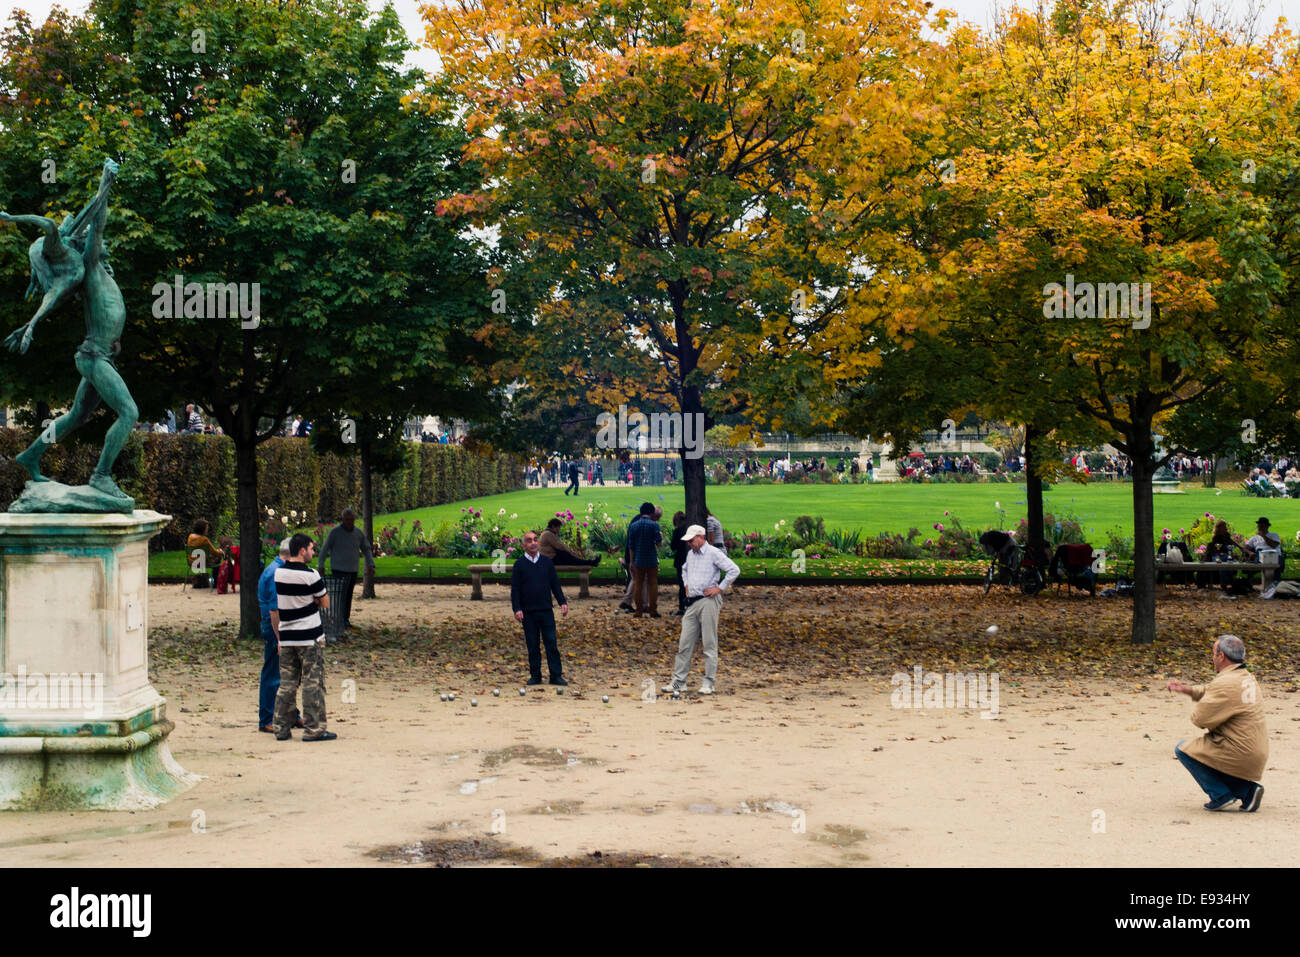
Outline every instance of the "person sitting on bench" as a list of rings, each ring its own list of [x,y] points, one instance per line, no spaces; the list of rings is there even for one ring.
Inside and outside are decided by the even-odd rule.
[[[563,566],[594,567],[600,563],[600,556],[593,560],[588,560],[579,555],[575,555],[564,546],[558,534],[559,529],[564,525],[560,518],[553,518],[548,522],[546,530],[542,532],[539,540],[540,552],[552,561],[557,567]]]

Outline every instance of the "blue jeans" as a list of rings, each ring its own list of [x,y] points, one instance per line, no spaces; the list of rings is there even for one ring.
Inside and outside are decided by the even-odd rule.
[[[1252,794],[1255,786],[1254,782],[1228,775],[1186,755],[1181,749],[1186,739],[1176,746],[1175,755],[1209,797],[1216,802],[1229,797],[1234,797],[1244,801]]]
[[[262,619],[261,624],[261,632],[265,643],[263,668],[261,672],[259,694],[259,728],[273,724],[276,697],[281,683],[279,655],[277,649],[278,643],[269,619]],[[295,724],[300,714],[295,709]]]

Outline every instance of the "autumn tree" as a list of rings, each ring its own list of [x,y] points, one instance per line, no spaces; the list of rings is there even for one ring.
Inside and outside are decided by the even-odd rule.
[[[920,2],[807,5],[779,0],[677,3],[664,0],[600,0],[556,7],[538,0],[466,1],[425,8],[428,34],[452,87],[466,103],[468,128],[476,137],[466,152],[486,171],[482,186],[440,204],[442,213],[497,230],[508,259],[489,294],[502,308],[490,334],[510,339],[513,358],[499,374],[561,396],[582,396],[604,408],[666,406],[711,426],[718,416],[745,412],[750,421],[780,429],[784,408],[822,374],[823,359],[802,347],[847,301],[857,259],[851,239],[871,209],[870,189],[846,192],[837,173],[850,164],[876,165],[883,181],[906,118],[868,106],[891,99],[894,86],[911,84],[923,13]],[[682,456],[688,520],[702,524],[706,512],[703,459]]]
[[[942,187],[953,194],[952,207],[970,211],[946,237],[936,231],[928,247],[904,245],[892,261],[909,267],[909,297],[870,318],[888,333],[926,328],[958,345],[970,337],[1022,343],[1022,364],[990,369],[989,386],[996,389],[1012,371],[1068,403],[1132,460],[1136,582],[1132,640],[1155,640],[1152,476],[1162,461],[1153,439],[1174,411],[1185,405],[1239,390],[1269,367],[1268,354],[1295,336],[1292,306],[1286,303],[1289,264],[1275,237],[1277,181],[1294,153],[1297,85],[1296,52],[1282,29],[1261,39],[1217,21],[1168,23],[1159,12],[1134,13],[1125,5],[1063,3],[1053,16],[1013,9],[989,38],[969,29],[955,31],[948,46],[953,77],[947,110],[963,134]],[[850,350],[850,364],[880,363],[879,349]]]

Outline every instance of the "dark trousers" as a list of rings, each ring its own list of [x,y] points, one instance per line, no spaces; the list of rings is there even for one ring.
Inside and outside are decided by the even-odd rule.
[[[639,616],[647,612],[652,615],[657,615],[658,591],[658,566],[652,566],[640,567],[633,564],[632,571],[634,586],[635,613]]]
[[[1176,756],[1213,802],[1232,796],[1243,802],[1253,794],[1255,783],[1226,774],[1185,754],[1180,747],[1187,741],[1182,741],[1175,749]]]
[[[562,549],[556,549],[556,553],[552,560],[557,567],[565,566],[574,567],[593,567],[597,564],[597,560],[587,560]]]
[[[683,571],[683,566],[674,564],[675,576],[675,581],[678,587],[678,606],[679,614],[684,614],[685,608],[686,592],[682,573]]]
[[[341,603],[341,608],[335,611],[336,616],[341,616],[336,619],[346,625],[350,625],[350,614],[352,605],[353,591],[358,577],[358,573],[334,572],[336,576],[342,580]]]
[[[264,664],[261,672],[259,692],[259,728],[273,724],[276,699],[280,685],[280,665],[275,634],[269,620],[263,619],[261,623],[261,633],[264,640]],[[294,718],[295,723],[301,716],[296,708]]]
[[[555,620],[553,611],[549,609],[542,611],[523,611],[523,628],[528,652],[530,678],[541,679],[541,644],[545,643],[548,670],[551,681],[562,677],[562,667],[558,646]]]
[[[576,475],[571,478],[570,483],[565,490],[566,497],[571,489],[577,496],[579,485],[579,479]]]

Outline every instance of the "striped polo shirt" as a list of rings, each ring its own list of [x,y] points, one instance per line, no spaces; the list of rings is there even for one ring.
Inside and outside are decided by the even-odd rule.
[[[326,587],[319,573],[302,562],[287,562],[275,571],[275,585],[279,617],[280,645],[285,646],[311,646],[324,635],[323,625],[316,599],[326,595]]]

